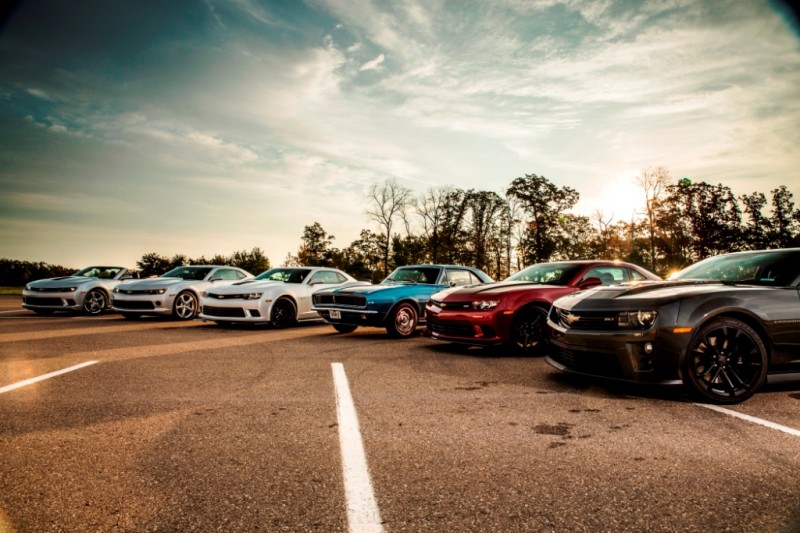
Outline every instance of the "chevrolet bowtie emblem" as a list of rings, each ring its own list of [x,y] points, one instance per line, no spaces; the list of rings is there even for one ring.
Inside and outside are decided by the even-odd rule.
[[[566,322],[571,325],[580,320],[580,316],[571,314],[572,313],[567,313],[564,318],[565,318]]]

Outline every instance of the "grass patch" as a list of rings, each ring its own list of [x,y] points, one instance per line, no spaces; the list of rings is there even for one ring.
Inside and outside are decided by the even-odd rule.
[[[22,293],[22,287],[0,287],[0,295],[21,295]]]

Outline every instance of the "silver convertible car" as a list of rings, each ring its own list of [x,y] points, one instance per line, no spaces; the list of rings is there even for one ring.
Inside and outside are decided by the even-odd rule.
[[[158,277],[124,283],[114,288],[112,296],[112,309],[130,319],[138,318],[142,315],[170,315],[179,320],[191,320],[197,315],[199,308],[199,294],[208,287],[214,284],[225,284],[253,277],[244,270],[236,267],[216,265],[193,265],[177,267]]]
[[[24,287],[22,295],[23,300],[22,307],[29,309],[39,314],[50,314],[56,311],[82,311],[90,315],[97,315],[109,308],[111,291],[124,280],[132,279],[137,276],[136,272],[120,266],[91,266],[81,270],[70,276],[43,279],[31,282]]]
[[[345,286],[363,284],[344,272],[337,269],[324,267],[283,267],[268,270],[253,279],[236,282],[225,286],[213,286],[202,292],[200,318],[213,321],[219,324],[236,323],[271,323],[274,327],[281,328],[289,326],[299,321],[321,320],[319,314],[311,309],[311,294],[317,290],[338,288]]]

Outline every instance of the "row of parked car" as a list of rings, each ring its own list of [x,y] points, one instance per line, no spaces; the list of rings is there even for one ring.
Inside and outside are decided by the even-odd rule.
[[[448,265],[415,265],[400,267],[378,285],[358,281],[341,270],[324,267],[275,267],[255,277],[240,268],[215,265],[181,266],[155,278],[135,279],[136,274],[122,267],[89,267],[72,276],[35,281],[23,289],[23,307],[41,314],[70,310],[98,314],[110,309],[132,320],[143,315],[168,314],[181,321],[199,318],[220,324],[267,323],[279,328],[309,320],[325,320],[341,333],[349,333],[361,326],[384,327],[393,338],[411,337],[422,324],[428,337],[437,340],[483,346],[505,346],[516,352],[545,355],[548,363],[565,372],[647,384],[683,384],[703,400],[726,404],[746,400],[766,383],[800,379],[800,248],[726,254],[703,260],[663,280],[637,265],[614,261],[569,261],[535,264],[498,283],[476,268]]]

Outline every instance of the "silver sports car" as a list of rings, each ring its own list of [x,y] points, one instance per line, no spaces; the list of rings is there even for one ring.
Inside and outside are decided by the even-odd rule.
[[[28,283],[23,290],[23,298],[22,307],[29,309],[39,314],[50,314],[56,311],[82,311],[90,315],[97,315],[109,308],[111,291],[124,280],[128,280],[137,277],[136,272],[120,266],[91,266],[81,270],[70,276],[42,279]]]
[[[337,288],[341,286],[360,283],[348,274],[337,269],[324,267],[282,267],[268,270],[253,279],[238,282],[220,287],[211,287],[202,292],[200,318],[221,324],[232,323],[269,323],[278,328],[289,326],[299,321],[314,320],[321,320],[319,314],[311,309],[311,294],[317,290]]]
[[[112,296],[112,309],[131,319],[137,318],[144,314],[153,315],[171,315],[178,320],[191,320],[198,314],[199,294],[209,286],[219,284],[225,284],[250,278],[253,276],[244,270],[236,267],[216,265],[193,265],[177,267],[158,277],[139,280],[121,284],[114,289]]]

